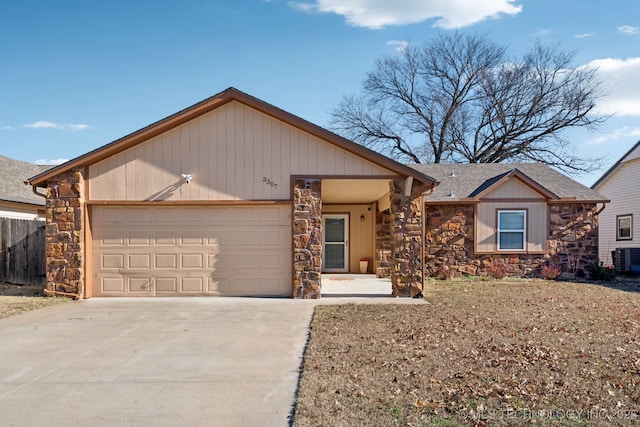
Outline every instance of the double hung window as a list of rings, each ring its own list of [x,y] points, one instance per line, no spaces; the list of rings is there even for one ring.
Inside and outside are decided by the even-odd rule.
[[[630,214],[628,215],[620,215],[616,217],[616,240],[633,240],[632,231],[632,215]]]
[[[499,251],[524,251],[526,248],[526,210],[498,210],[498,231],[497,242]]]

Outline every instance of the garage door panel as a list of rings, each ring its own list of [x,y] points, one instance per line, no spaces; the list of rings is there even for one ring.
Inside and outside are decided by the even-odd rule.
[[[100,288],[103,293],[123,293],[125,290],[125,282],[124,278],[120,277],[103,277],[100,281]]]
[[[182,282],[181,291],[184,293],[202,293],[204,290],[204,278],[200,277],[195,277],[193,278],[182,278]]]
[[[151,269],[151,254],[130,254],[128,259],[129,263],[129,268],[134,269]]]
[[[204,254],[181,254],[181,264],[182,268],[187,269],[194,268],[198,269],[202,269],[204,264],[203,259]]]
[[[141,293],[148,294],[151,292],[151,288],[152,278],[150,277],[145,277],[141,278],[129,278],[129,293]]]
[[[177,256],[174,254],[155,254],[155,268],[160,269],[174,269],[178,266],[177,260]]]
[[[156,245],[165,245],[176,246],[176,230],[168,230],[166,231],[158,231],[154,232],[154,241]]]
[[[238,270],[249,268],[255,268],[276,270],[280,270],[287,267],[288,261],[288,257],[278,253],[264,251],[261,253],[253,254],[250,256],[244,255],[240,252],[222,253],[216,256],[209,256],[208,261],[208,266],[215,268],[217,272],[228,270],[234,271],[238,274]]]
[[[124,245],[125,239],[121,237],[112,237],[110,238],[104,238],[101,242],[103,246],[115,246],[119,247]]]
[[[113,268],[120,269],[124,268],[124,255],[120,254],[104,254],[101,259],[101,264],[102,268],[107,269]]]
[[[280,278],[274,277],[265,277],[261,278],[251,277],[218,277],[220,278],[210,280],[208,290],[211,293],[230,296],[262,295],[267,296],[276,296],[291,292],[288,286],[283,286]]]
[[[183,233],[180,242],[183,245],[194,245],[199,246],[204,244],[204,239],[201,232],[195,231],[187,232]]]
[[[147,232],[133,231],[129,231],[128,246],[148,246],[152,243],[150,237]]]
[[[157,277],[155,280],[156,286],[156,290],[157,294],[169,294],[174,295],[178,292],[178,288],[177,283],[178,283],[178,279],[174,277]]]
[[[92,218],[94,266],[94,295],[155,295],[164,296],[187,295],[271,295],[291,296],[291,207],[286,205],[265,207],[138,207],[118,207],[92,206]]]

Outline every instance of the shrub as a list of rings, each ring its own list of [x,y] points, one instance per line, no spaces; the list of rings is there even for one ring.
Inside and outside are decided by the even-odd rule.
[[[547,280],[556,280],[561,274],[561,270],[559,266],[553,265],[547,265],[549,266],[544,266],[541,271],[542,276]]]
[[[590,273],[590,279],[593,280],[611,281],[615,279],[618,273],[618,272],[613,265],[604,266],[602,262],[598,262],[596,261],[587,267],[587,269]]]
[[[494,278],[495,279],[502,279],[507,276],[508,272],[508,271],[507,267],[503,264],[498,264],[490,267],[488,272],[490,276]]]

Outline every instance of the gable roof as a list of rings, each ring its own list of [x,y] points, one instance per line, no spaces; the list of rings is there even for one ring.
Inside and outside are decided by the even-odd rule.
[[[560,201],[567,200],[571,201],[604,203],[610,201],[595,191],[577,182],[563,174],[544,164],[538,163],[474,163],[472,164],[426,164],[410,165],[440,182],[433,192],[425,197],[425,201],[456,202],[463,201],[476,202],[489,192],[493,190],[510,178],[517,178],[545,197],[553,201]]]
[[[5,201],[29,204],[43,206],[45,205],[45,199],[33,193],[31,187],[25,185],[24,181],[30,176],[35,174],[39,174],[52,167],[49,165],[38,165],[13,159],[0,155],[0,200]]]
[[[640,146],[640,141],[638,141],[615,163],[591,186],[592,189],[596,189],[612,174],[626,161],[624,160]]]
[[[80,166],[88,166],[143,142],[196,118],[232,101],[236,101],[304,131],[321,139],[359,156],[402,176],[411,176],[415,179],[425,184],[434,184],[435,180],[415,169],[402,164],[353,142],[312,123],[238,90],[231,87],[228,89],[150,125],[74,159],[28,179],[28,183],[34,186],[45,187],[48,180],[60,174]]]

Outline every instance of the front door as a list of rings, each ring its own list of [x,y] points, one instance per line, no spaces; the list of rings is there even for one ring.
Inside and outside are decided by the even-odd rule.
[[[349,253],[348,249],[349,245],[348,214],[326,214],[322,216],[323,218],[323,227],[322,231],[323,243],[323,272],[349,272]]]

